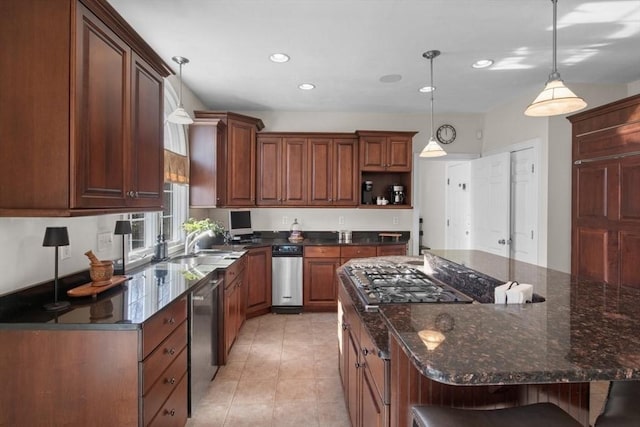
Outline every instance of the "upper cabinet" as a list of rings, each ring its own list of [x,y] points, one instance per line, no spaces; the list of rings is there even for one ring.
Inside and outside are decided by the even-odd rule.
[[[411,172],[412,166],[412,139],[416,132],[398,132],[376,131],[357,131],[360,145],[360,167],[361,171],[379,172]]]
[[[267,133],[259,133],[257,146],[258,158],[257,178],[258,186],[257,206],[354,206],[358,205],[357,162],[358,153],[356,136],[351,134],[309,133]]]
[[[226,206],[231,207],[254,206],[256,201],[256,132],[264,128],[263,122],[259,119],[230,112],[195,111],[196,120],[190,131],[191,163],[192,168],[195,160],[194,150],[216,150],[212,154],[217,160],[209,158],[211,167],[216,166],[216,170],[210,170],[206,171],[199,168],[195,171],[191,171],[191,180],[200,173],[216,177],[215,181],[210,180],[206,182],[198,177],[196,182],[191,182],[191,195],[194,196],[194,191],[208,193],[204,195],[202,199],[215,200],[216,204],[205,203],[201,204],[199,199],[191,201],[191,206],[196,207]],[[219,120],[225,125],[225,132],[216,134],[216,139],[213,138],[213,128],[208,132],[194,129],[201,125],[206,124],[208,120],[211,126],[217,126]]]
[[[4,4],[0,22],[4,29],[2,43],[17,55],[30,58],[27,67],[16,67],[12,61],[0,61],[3,78],[0,83],[4,104],[10,106],[0,117],[1,140],[0,149],[0,180],[4,183],[0,201],[0,214],[7,216],[64,216],[87,215],[105,212],[127,212],[162,209],[163,179],[163,77],[170,73],[169,68],[110,6],[105,0],[95,0],[46,2],[26,0]]]

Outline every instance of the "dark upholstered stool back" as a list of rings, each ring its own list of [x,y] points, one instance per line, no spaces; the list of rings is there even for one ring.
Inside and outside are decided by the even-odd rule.
[[[640,426],[640,381],[615,381],[610,384],[608,397],[602,414],[600,414],[596,420],[594,427],[636,427]]]
[[[468,427],[583,427],[580,423],[558,407],[549,403],[540,403],[524,406],[491,410],[462,409],[436,406],[414,406],[412,409],[415,427],[453,427],[457,426]]]

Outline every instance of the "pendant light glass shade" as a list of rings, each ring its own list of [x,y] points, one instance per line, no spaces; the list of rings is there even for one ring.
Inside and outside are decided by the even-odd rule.
[[[566,114],[581,110],[587,106],[586,102],[565,86],[557,70],[557,0],[550,0],[553,4],[553,68],[548,80],[543,90],[527,108],[524,114],[528,116],[542,117]]]
[[[430,107],[431,129],[431,135],[428,143],[420,153],[420,157],[427,158],[441,157],[447,154],[434,138],[434,126],[433,122],[434,110],[433,106],[434,102],[434,95],[435,87],[433,83],[433,59],[441,54],[439,50],[431,50],[423,53],[423,57],[430,60],[430,86],[432,89],[430,92]]]
[[[180,85],[179,100],[179,104],[177,108],[167,117],[167,121],[172,123],[184,125],[185,124],[192,124],[193,120],[186,111],[183,106],[182,101],[182,65],[187,63],[190,61],[186,58],[178,56],[175,56],[171,58],[175,62],[179,64],[179,77]]]

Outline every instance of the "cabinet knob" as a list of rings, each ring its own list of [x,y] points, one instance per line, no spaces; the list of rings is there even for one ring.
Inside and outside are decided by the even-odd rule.
[[[167,321],[167,323],[172,325],[175,324],[175,318],[171,317],[173,318],[169,318]]]
[[[173,348],[171,348],[164,351],[170,355],[174,355],[175,353],[175,349]]]
[[[170,410],[165,410],[165,415],[175,416],[176,412],[175,408]]]
[[[362,354],[365,356],[367,356],[369,354],[369,350],[367,348],[363,348],[362,350]]]
[[[176,380],[176,379],[172,377],[173,378],[167,379],[164,381],[168,384],[172,384],[171,385],[175,384]]]
[[[366,364],[357,362],[354,364],[355,368],[360,368],[366,366],[364,365]]]
[[[342,323],[342,328],[345,332],[348,328],[348,325],[346,323]]]

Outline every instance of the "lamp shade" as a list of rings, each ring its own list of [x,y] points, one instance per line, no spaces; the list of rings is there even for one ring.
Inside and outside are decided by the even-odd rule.
[[[571,113],[585,108],[587,104],[583,99],[579,97],[568,88],[564,84],[562,80],[556,79],[548,81],[543,90],[527,108],[525,111],[525,115],[537,117],[544,117]]]
[[[178,107],[167,117],[167,121],[177,124],[192,124],[193,120],[186,111],[183,107]]]
[[[114,233],[116,235],[128,235],[132,233],[132,230],[130,221],[124,220],[118,220],[120,221],[116,221]]]
[[[67,227],[46,227],[45,234],[42,246],[47,247],[52,247],[65,246],[69,245],[69,240]]]
[[[420,154],[420,157],[427,158],[439,157],[444,156],[447,154],[437,142],[434,138],[430,138],[429,142],[425,147]]]

